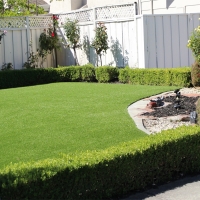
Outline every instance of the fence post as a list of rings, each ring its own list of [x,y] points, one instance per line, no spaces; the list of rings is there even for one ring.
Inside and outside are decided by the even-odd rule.
[[[27,59],[28,59],[30,52],[29,53],[30,41],[30,30],[29,21],[29,17],[26,17],[26,21],[27,27],[26,28],[27,36],[26,40],[27,38]]]
[[[96,12],[96,8],[93,8],[93,17],[94,23],[93,21],[94,26],[94,30],[96,27],[96,19],[97,13]]]

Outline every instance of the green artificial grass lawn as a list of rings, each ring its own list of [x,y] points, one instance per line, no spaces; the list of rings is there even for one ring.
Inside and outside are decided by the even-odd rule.
[[[56,83],[52,84],[42,85],[28,87],[0,90],[0,100],[1,98],[0,108],[1,112],[0,117],[0,149],[1,154],[0,165],[0,169],[10,163],[25,161],[37,160],[56,157],[61,153],[67,153],[83,151],[104,149],[110,146],[116,145],[120,143],[146,136],[142,131],[138,130],[127,112],[127,108],[131,103],[148,96],[160,93],[164,91],[172,90],[176,87],[156,86],[141,86],[117,84],[81,83]]]

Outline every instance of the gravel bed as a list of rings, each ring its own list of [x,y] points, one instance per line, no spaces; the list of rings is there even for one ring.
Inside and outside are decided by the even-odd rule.
[[[149,116],[149,118],[147,117],[146,116],[143,120],[143,124],[146,129],[151,133],[154,134],[154,133],[158,133],[164,130],[173,129],[177,128],[177,127],[185,125],[186,126],[192,125],[189,120],[189,113],[196,108],[196,106],[194,107],[195,102],[198,100],[200,94],[200,90],[199,90],[195,88],[182,88],[184,89],[180,89],[181,95],[187,95],[190,97],[185,97],[181,96],[182,100],[184,100],[183,109],[179,113],[174,112],[174,116],[172,110],[176,108],[173,108],[173,103],[166,106],[160,107],[162,108],[157,108],[155,111],[143,114],[144,115]],[[172,92],[168,92],[166,98],[167,102],[170,102],[169,98],[173,99],[172,95],[176,95]],[[184,112],[188,116],[183,119],[187,118],[188,119],[182,121],[183,117],[180,114]],[[153,115],[153,120],[152,118]]]

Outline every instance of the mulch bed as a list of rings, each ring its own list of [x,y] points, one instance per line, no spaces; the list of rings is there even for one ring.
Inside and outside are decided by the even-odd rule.
[[[154,107],[152,112],[147,112],[142,114],[142,115],[149,116],[160,117],[164,117],[180,115],[189,115],[192,111],[196,111],[196,103],[199,97],[189,97],[181,95],[180,102],[181,107],[178,109],[177,109],[174,107],[176,99],[176,96],[168,96],[163,99],[164,105],[159,107]],[[171,103],[167,105],[164,104],[167,103]]]

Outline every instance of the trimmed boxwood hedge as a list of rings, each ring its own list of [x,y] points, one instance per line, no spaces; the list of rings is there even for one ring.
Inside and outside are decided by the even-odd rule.
[[[60,158],[43,160],[37,162],[16,164],[11,165],[0,171],[0,186],[1,184],[0,195],[0,199],[91,199],[103,199],[124,194],[130,191],[136,191],[144,189],[155,184],[164,183],[180,176],[200,172],[200,127],[197,126],[189,127],[184,126],[174,130],[164,131],[156,135],[152,135],[144,138],[126,143],[100,151],[94,151],[77,154],[64,155]]]
[[[178,86],[187,87],[191,85],[191,68],[187,67],[181,68],[159,69],[132,69],[127,67],[119,70],[119,81],[123,83],[127,83],[143,85],[159,85]]]
[[[123,69],[119,69],[114,67],[104,66],[96,68],[91,64],[88,64],[83,66],[74,66],[54,68],[50,68],[34,69],[2,71],[0,73],[0,89],[27,86],[50,83],[55,82],[64,82],[78,81],[99,82],[106,83],[115,81],[119,81],[122,83],[127,83],[145,85],[164,85],[181,86],[183,87],[191,85],[191,72],[190,68],[159,69],[132,69],[127,67]]]
[[[90,64],[82,66],[79,66],[60,67],[58,68],[47,68],[31,69],[17,70],[13,70],[1,71],[0,74],[0,89],[19,87],[25,86],[29,86],[33,85],[51,83],[56,82],[60,82],[67,81],[65,82],[78,81],[86,81],[90,82],[92,81],[96,81],[95,74],[95,67]]]
[[[114,67],[107,66],[104,66],[96,68],[96,80],[97,78],[98,82],[105,83],[113,81],[117,81],[118,79],[119,72],[118,68]]]

